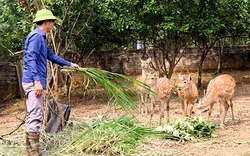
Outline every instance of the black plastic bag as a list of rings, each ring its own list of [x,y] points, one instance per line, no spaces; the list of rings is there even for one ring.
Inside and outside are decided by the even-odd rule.
[[[62,129],[62,125],[60,117],[58,108],[57,107],[56,102],[52,99],[49,100],[48,108],[47,123],[45,130],[45,132],[50,133],[56,133],[61,131]],[[64,104],[60,104],[61,107],[64,115],[65,124],[66,126],[66,121],[68,121],[70,114],[71,109],[69,105]]]

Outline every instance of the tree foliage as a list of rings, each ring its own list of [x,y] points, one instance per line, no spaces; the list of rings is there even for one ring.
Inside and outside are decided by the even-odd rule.
[[[247,13],[248,8],[247,7],[249,2],[245,1],[238,0],[226,1],[223,0],[219,1],[202,0],[197,2],[196,8],[191,9],[194,11],[190,20],[192,20],[191,25],[189,32],[190,32],[193,38],[195,45],[202,53],[201,57],[199,61],[198,72],[198,87],[202,86],[201,85],[201,78],[203,63],[210,49],[215,45],[217,41],[226,36],[233,36],[243,34],[248,32],[245,26],[249,17],[249,13]],[[225,5],[229,7],[224,8]]]
[[[132,49],[134,43],[140,40],[147,44],[152,44],[154,49],[154,57],[159,54],[163,56],[162,60],[155,59],[155,69],[170,77],[175,66],[185,52],[185,48],[192,46],[199,48],[203,54],[200,64],[199,70],[202,70],[202,64],[209,49],[215,45],[219,40],[228,43],[228,37],[232,38],[236,40],[243,36],[248,36],[250,29],[250,6],[250,2],[246,0],[221,0],[217,1],[205,0],[168,0],[164,1],[144,0],[52,0],[31,0],[33,1],[21,0],[14,1],[8,0],[1,0],[0,31],[1,35],[0,44],[0,48],[7,56],[14,52],[22,50],[24,40],[30,30],[34,28],[32,21],[36,10],[43,8],[44,6],[52,11],[57,18],[54,30],[56,52],[62,57],[69,52],[77,52],[80,56],[77,61],[80,61],[82,55],[89,55],[93,50],[98,51],[117,49],[124,47],[127,49]]]
[[[33,25],[26,20],[30,17],[26,17],[22,12],[26,9],[21,8],[17,2],[15,3],[3,0],[0,0],[0,24],[0,49],[1,53],[0,56],[0,60],[4,62],[7,61],[13,61],[17,59],[21,55],[15,55],[15,53],[23,49],[23,45],[27,32],[31,30],[31,26]]]

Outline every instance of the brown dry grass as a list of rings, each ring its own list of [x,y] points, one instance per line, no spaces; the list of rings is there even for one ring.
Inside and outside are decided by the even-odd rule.
[[[226,125],[224,129],[217,129],[218,134],[218,138],[200,139],[195,141],[181,142],[165,139],[152,139],[148,140],[141,145],[143,150],[140,155],[155,155],[178,156],[250,156],[250,113],[250,71],[228,71],[223,73],[229,74],[235,78],[237,82],[235,96],[233,101],[234,105],[235,119],[236,120],[232,121],[231,114],[231,110],[229,109],[226,119]],[[108,116],[118,116],[124,113],[120,108],[115,111],[107,105],[107,100],[100,98],[91,99],[89,96],[82,96],[79,94],[75,94],[71,99],[70,103],[66,100],[61,102],[68,103],[72,108],[69,120],[73,122],[90,121],[100,115],[107,113]],[[8,103],[8,107],[4,107],[3,103],[0,108],[0,135],[8,133],[21,123],[21,121],[25,115],[25,110],[24,101],[20,100],[19,102],[12,103]],[[176,95],[174,95],[171,100],[170,107],[170,117],[172,118],[181,117],[181,111],[179,102]],[[202,78],[203,88],[199,89],[199,96],[203,97],[203,91],[206,87],[209,81],[210,80],[215,77],[212,73],[204,73]],[[219,125],[219,111],[218,104],[215,104],[211,116],[211,121]],[[136,114],[138,119],[146,124],[149,120],[149,116],[144,116]],[[156,124],[157,126],[159,118],[157,111],[153,118],[155,126]],[[197,82],[197,73],[189,73],[195,82]],[[174,83],[177,78],[177,74],[174,74],[171,80]],[[186,73],[181,73],[185,76],[189,75]],[[205,113],[201,115],[207,118]]]

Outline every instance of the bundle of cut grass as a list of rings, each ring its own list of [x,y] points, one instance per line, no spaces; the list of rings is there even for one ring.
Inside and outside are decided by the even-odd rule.
[[[140,92],[134,87],[134,83],[135,84],[151,91],[145,84],[137,80],[132,77],[121,74],[111,72],[104,70],[103,70],[96,68],[68,68],[64,67],[61,71],[69,73],[69,74],[73,72],[80,72],[83,74],[83,78],[84,78],[83,82],[85,86],[86,91],[90,83],[98,89],[98,87],[102,87],[104,89],[106,96],[109,100],[110,104],[115,104],[117,103],[124,110],[131,113],[132,114],[131,110],[137,110],[133,97],[137,97],[138,92]]]
[[[69,146],[64,149],[63,152],[67,152],[71,153],[74,152],[78,153],[99,154],[103,154],[120,155],[124,154],[128,155],[130,154],[140,152],[137,146],[139,142],[148,137],[152,137],[153,136],[158,137],[162,137],[164,133],[155,131],[154,129],[137,126],[136,125],[140,124],[134,118],[123,115],[123,116],[109,120],[102,118],[91,124],[82,124],[82,132],[71,142]],[[168,137],[169,138],[177,139],[178,138],[170,134]],[[167,137],[166,132],[163,136]]]

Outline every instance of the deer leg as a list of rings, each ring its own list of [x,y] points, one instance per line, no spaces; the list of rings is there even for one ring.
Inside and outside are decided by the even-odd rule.
[[[149,112],[149,107],[148,109],[149,103],[148,101],[149,95],[147,92],[145,95],[145,108],[144,106],[145,110],[145,111],[146,116]]]
[[[164,101],[161,100],[160,105],[160,121],[159,126],[161,126],[161,121],[163,117],[164,119]]]
[[[148,105],[148,98],[147,100],[148,96],[147,98],[148,94],[142,93],[140,95],[141,102],[139,106],[140,106],[140,113],[143,115],[147,115],[148,111],[147,109]]]
[[[222,118],[223,116],[222,120],[222,124],[226,123],[225,122],[225,120],[229,107],[229,105],[227,101],[224,101],[224,110],[223,114]]]
[[[230,100],[230,106],[232,114],[232,120],[234,120],[234,115],[233,108],[232,97]]]
[[[143,114],[143,107],[144,103],[143,94],[141,92],[139,95],[139,108],[140,114],[144,115]]]
[[[169,123],[169,112],[170,106],[169,108],[170,99],[168,99],[166,103],[167,117],[167,123]]]
[[[185,113],[184,102],[185,101],[181,100],[181,106],[183,117],[185,117]]]
[[[210,121],[210,117],[212,112],[212,110],[214,103],[213,103],[211,104],[210,104],[208,112],[208,121]]]
[[[185,118],[187,115],[188,101],[186,99],[184,102],[184,112],[183,117]]]
[[[150,128],[152,125],[152,118],[154,114],[155,107],[155,103],[152,103],[152,108],[150,114]]]
[[[147,99],[146,94],[143,94],[143,102],[144,100],[142,108],[143,110],[142,109],[143,115],[147,115],[146,108],[147,103]]]
[[[222,105],[224,105],[223,101],[220,100],[220,119],[221,125],[225,125],[224,124],[222,115],[223,111]]]

